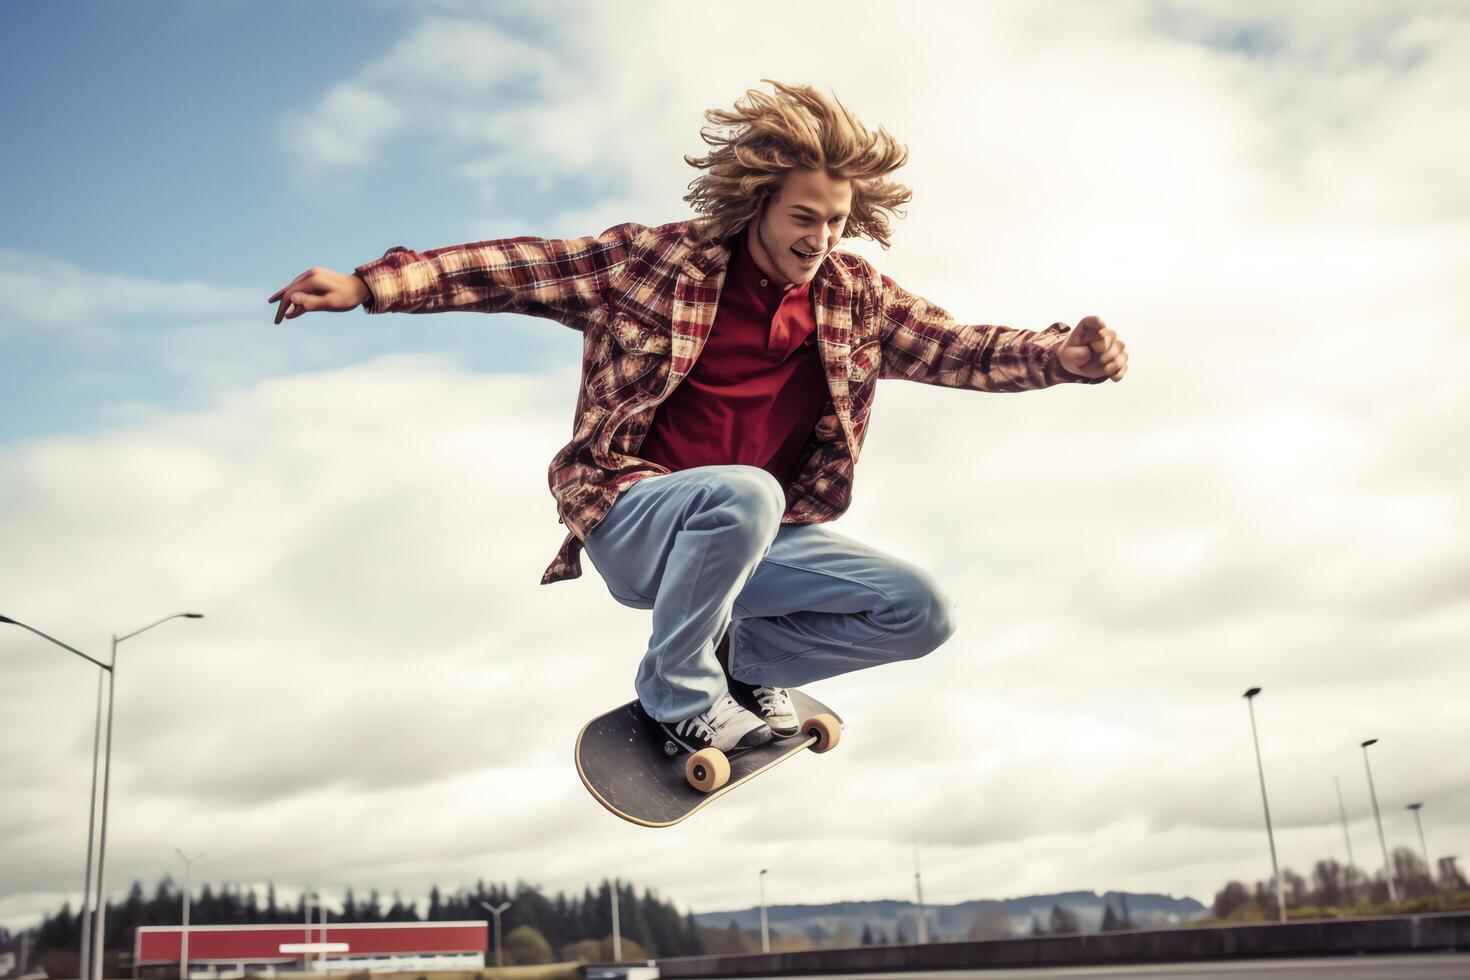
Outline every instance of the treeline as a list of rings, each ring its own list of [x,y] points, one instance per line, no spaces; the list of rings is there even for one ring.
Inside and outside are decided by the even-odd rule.
[[[468,920],[490,920],[490,914],[480,904],[512,903],[502,916],[502,928],[509,951],[511,933],[515,931],[519,948],[546,949],[546,958],[587,941],[603,945],[612,933],[612,884],[604,880],[595,890],[589,885],[581,895],[560,893],[549,898],[534,886],[519,882],[514,889],[480,882],[473,888],[447,894],[432,886],[422,917],[416,902],[404,900],[397,890],[386,900],[376,889],[361,898],[349,887],[339,902],[325,901],[328,923],[357,923]],[[704,951],[701,931],[690,914],[684,916],[649,889],[638,895],[632,884],[617,884],[620,933],[625,943],[652,956],[696,955]],[[294,904],[278,902],[273,883],[266,886],[262,900],[256,888],[227,884],[216,887],[206,883],[195,891],[190,907],[190,925],[303,924],[307,918],[304,894]],[[105,950],[112,952],[131,951],[134,932],[140,926],[181,925],[182,895],[170,875],[163,878],[149,896],[136,881],[122,902],[107,905]],[[65,903],[57,913],[45,917],[32,937],[36,950],[75,950],[80,944],[82,918]]]
[[[1288,868],[1280,871],[1287,916],[1333,915],[1346,911],[1388,910],[1392,907],[1387,879],[1381,870],[1370,876],[1357,867],[1329,859],[1316,862],[1308,879]],[[1433,875],[1418,854],[1406,847],[1395,848],[1391,856],[1393,878],[1399,905],[1418,903],[1432,905],[1441,898],[1453,905],[1470,896],[1470,886],[1452,856],[1438,859],[1438,873]],[[1278,904],[1273,882],[1266,880],[1249,887],[1240,881],[1231,881],[1215,895],[1212,909],[1215,919],[1229,921],[1253,921],[1279,917]]]

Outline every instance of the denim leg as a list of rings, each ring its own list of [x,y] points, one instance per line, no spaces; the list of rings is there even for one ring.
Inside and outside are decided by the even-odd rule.
[[[955,603],[925,570],[833,531],[825,525],[783,525],[765,558],[735,600],[729,660],[732,675],[748,683],[793,687],[862,668],[920,657],[937,648],[955,632]]]
[[[613,507],[584,542],[584,549],[615,598],[624,604],[653,610],[651,640],[635,677],[635,690],[645,710],[655,719],[674,722],[708,709],[727,689],[727,681],[713,650],[729,625],[733,603],[773,544],[785,506],[784,492],[775,478],[759,467],[737,464],[696,467],[638,481],[619,496]]]

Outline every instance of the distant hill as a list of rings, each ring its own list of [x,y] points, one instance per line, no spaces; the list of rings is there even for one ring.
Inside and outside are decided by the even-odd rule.
[[[1125,897],[1131,921],[1140,926],[1182,923],[1206,915],[1210,911],[1194,898],[1177,898],[1158,894],[1072,892],[995,900],[977,900],[949,905],[925,904],[930,940],[961,940],[969,937],[977,922],[985,922],[992,936],[1008,922],[1011,933],[1029,932],[1033,916],[1046,926],[1054,904],[1076,914],[1084,932],[1098,932],[1108,903],[1120,914]],[[803,936],[818,944],[830,942],[844,931],[855,945],[865,928],[893,943],[901,933],[904,940],[912,943],[917,936],[915,906],[911,901],[882,900],[814,905],[775,905],[766,909],[772,936]],[[695,913],[695,920],[704,927],[721,929],[733,922],[743,931],[759,933],[761,913],[757,907],[732,911]]]

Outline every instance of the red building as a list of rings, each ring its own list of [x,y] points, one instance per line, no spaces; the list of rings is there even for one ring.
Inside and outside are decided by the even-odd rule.
[[[484,967],[487,948],[487,921],[473,920],[446,922],[342,923],[336,924],[193,926],[188,929],[188,955],[194,976],[242,976],[246,971],[271,975],[278,970],[311,972],[470,969]],[[181,926],[140,927],[135,932],[134,963],[141,969],[179,965],[183,931]],[[327,953],[282,952],[281,946],[324,943],[346,944],[347,950]]]

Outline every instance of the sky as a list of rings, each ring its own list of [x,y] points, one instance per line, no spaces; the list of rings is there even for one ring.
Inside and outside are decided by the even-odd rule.
[[[1470,132],[1457,122],[1470,93],[1470,9],[1458,4],[1187,2],[747,5],[418,2],[32,3],[0,10],[0,294],[0,612],[104,659],[112,637],[193,610],[119,646],[107,854],[108,891],[183,871],[174,849],[204,852],[193,879],[358,893],[524,881],[553,892],[619,876],[698,913],[753,905],[762,867],[771,904],[911,897],[916,848],[933,903],[1078,889],[1151,891],[1208,901],[1229,879],[1265,880],[1270,864],[1244,689],[1251,687],[1280,862],[1298,872],[1345,851],[1338,784],[1358,865],[1382,867],[1359,742],[1368,737],[1387,845],[1418,847],[1408,803],[1419,802],[1432,858],[1470,849],[1465,639],[1470,630],[1470,519],[1463,438],[1470,362]],[[818,85],[910,147],[900,178],[915,191],[890,248],[847,246],[962,321],[1038,329],[1098,314],[1128,345],[1126,381],[1000,396],[889,380],[880,385],[849,510],[833,528],[928,569],[957,603],[957,633],[931,656],[814,684],[847,723],[836,752],[792,760],[672,829],[652,831],[613,819],[581,787],[570,756],[581,723],[629,697],[650,614],[616,604],[589,561],[575,583],[538,584],[562,539],[545,467],[571,434],[581,339],[557,322],[507,315],[309,314],[276,327],[267,297],[312,265],[347,272],[398,244],[419,250],[513,235],[571,236],[681,219],[704,110],[727,105],[766,78]],[[21,629],[0,626],[0,925],[30,925],[83,890],[96,668]]]

